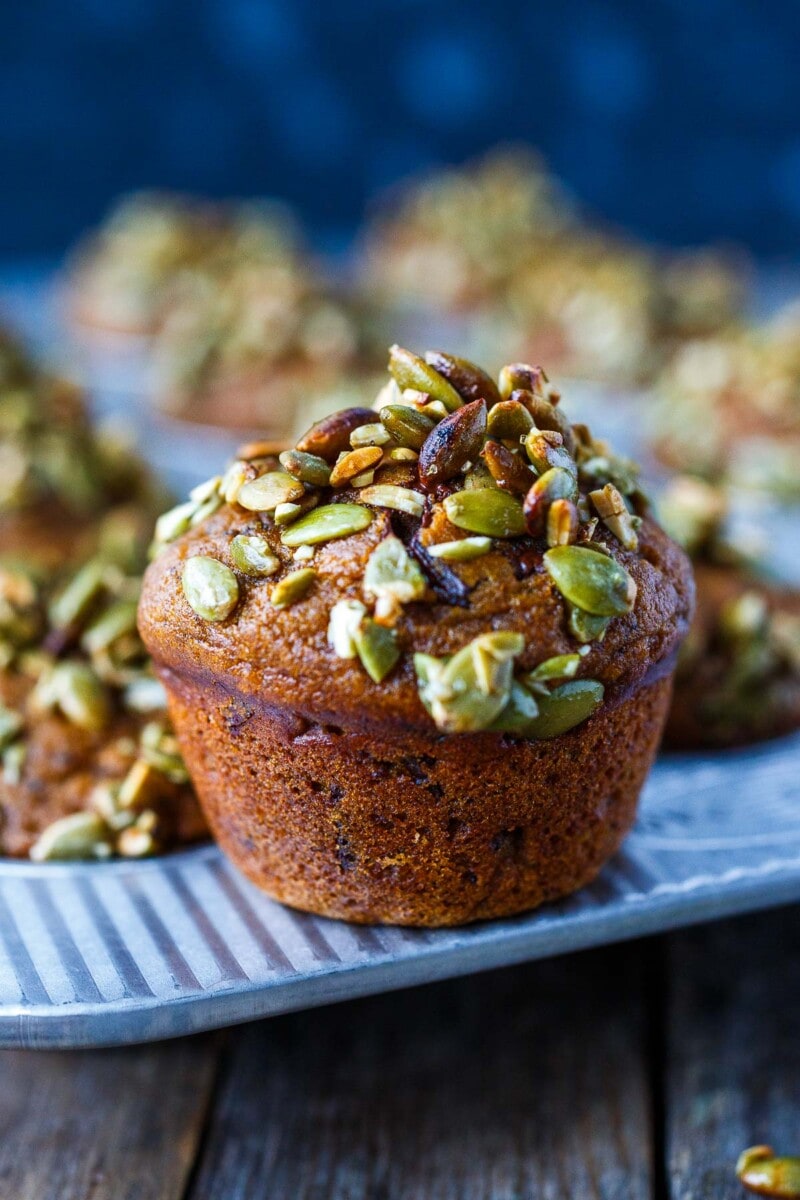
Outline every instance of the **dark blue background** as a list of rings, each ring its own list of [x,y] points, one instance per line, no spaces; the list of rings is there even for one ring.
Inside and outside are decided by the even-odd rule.
[[[7,257],[58,253],[124,189],[156,184],[216,194],[277,193],[291,200],[320,236],[353,229],[371,192],[413,169],[474,154],[500,139],[527,139],[540,146],[577,194],[605,215],[643,234],[674,244],[718,238],[741,239],[762,253],[796,258],[800,239],[800,13],[794,0],[553,0],[542,4],[511,0],[334,0],[190,0],[4,0],[0,41],[0,253]]]

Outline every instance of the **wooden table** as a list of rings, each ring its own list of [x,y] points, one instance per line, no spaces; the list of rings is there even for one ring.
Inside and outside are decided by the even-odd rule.
[[[467,1200],[743,1200],[732,1167],[741,1148],[767,1140],[786,1153],[800,1153],[800,911],[785,909],[674,935],[288,1016],[222,1033],[146,1047],[96,1052],[6,1052],[0,1056],[0,1200]]]

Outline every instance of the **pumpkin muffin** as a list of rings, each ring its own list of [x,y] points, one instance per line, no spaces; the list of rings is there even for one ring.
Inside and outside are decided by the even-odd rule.
[[[498,383],[470,362],[437,351],[421,358],[395,345],[390,352],[390,379],[372,408],[351,408],[322,419],[277,460],[252,445],[228,470],[159,521],[155,559],[146,572],[139,615],[140,631],[168,693],[174,728],[214,835],[236,864],[268,893],[293,906],[349,920],[437,926],[517,913],[572,891],[594,877],[634,821],[637,798],[662,734],[677,649],[693,613],[693,583],[688,559],[651,519],[633,467],[568,419],[543,371],[519,363],[502,369]]]
[[[673,700],[665,733],[665,746],[674,749],[697,749],[735,746],[783,735],[800,728],[800,592],[780,584],[732,542],[727,530],[728,501],[724,490],[687,475],[672,481],[658,505],[665,525],[690,553],[694,564],[697,589],[697,608],[689,633],[680,651]]]

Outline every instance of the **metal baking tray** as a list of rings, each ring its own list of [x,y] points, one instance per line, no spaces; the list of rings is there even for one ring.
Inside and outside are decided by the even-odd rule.
[[[272,901],[253,887],[211,845],[156,860],[132,863],[58,865],[0,862],[0,1044],[6,1047],[88,1047],[155,1040],[552,955],[800,899],[800,738],[794,737],[754,749],[708,757],[668,757],[658,763],[646,787],[637,824],[623,848],[592,885],[570,898],[522,917],[441,931],[354,926],[301,914]]]

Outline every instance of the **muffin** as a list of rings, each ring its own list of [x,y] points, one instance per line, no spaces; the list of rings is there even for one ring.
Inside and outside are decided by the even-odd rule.
[[[687,557],[652,521],[633,466],[567,418],[543,370],[518,364],[503,368],[498,382],[465,360],[438,351],[421,358],[396,346],[390,351],[390,378],[372,409],[352,408],[322,419],[276,461],[255,448],[159,523],[157,555],[145,574],[139,628],[167,692],[175,731],[213,833],[226,853],[255,882],[288,905],[354,921],[436,926],[513,914],[571,892],[594,877],[634,821],[637,798],[662,734],[677,650],[693,612],[693,582]],[[197,520],[196,504],[213,504],[214,511]]]
[[[726,532],[727,499],[723,491],[688,475],[672,481],[659,506],[666,526],[690,553],[695,567],[698,606],[689,633],[680,651],[673,701],[665,733],[665,746],[674,749],[709,749],[737,746],[782,735],[800,728],[800,593],[771,579],[762,567],[733,544]]]
[[[77,571],[43,576],[28,568],[0,563],[0,854],[46,860],[107,858],[115,853],[137,858],[205,837],[206,830],[165,712],[165,698],[136,630],[136,606],[140,583],[108,555],[87,560]]]

